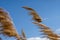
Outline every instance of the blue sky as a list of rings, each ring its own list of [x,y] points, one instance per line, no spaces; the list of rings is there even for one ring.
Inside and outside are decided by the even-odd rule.
[[[10,14],[10,15],[12,18],[15,25],[15,27],[20,35],[21,33],[21,29],[23,28],[26,34],[27,38],[32,37],[40,37],[40,34],[38,28],[37,27],[39,26],[37,26],[32,23],[32,19],[31,16],[28,15],[28,11],[22,8],[22,6],[28,6],[36,10],[38,14],[42,17],[43,21],[42,23],[45,24],[51,28],[52,28],[53,32],[54,31],[60,28],[60,0],[0,0],[0,7],[1,7],[7,10]]]

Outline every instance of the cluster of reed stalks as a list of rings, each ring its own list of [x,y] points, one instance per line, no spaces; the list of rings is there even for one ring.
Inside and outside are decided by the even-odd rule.
[[[3,36],[14,37],[18,40],[27,40],[26,36],[23,29],[22,28],[22,33],[21,31],[22,35],[19,35],[14,26],[11,18],[9,14],[8,15],[8,11],[7,13],[3,8],[0,8],[0,34],[1,34],[5,35]],[[50,39],[48,40],[58,40],[58,38],[60,38],[60,36],[59,36],[55,33],[53,32],[55,31],[53,31],[48,27],[45,25],[40,22],[42,22],[42,18],[39,16],[35,10],[26,6],[21,7],[27,10],[29,10],[30,15],[34,16],[33,17],[32,19],[35,21],[31,23],[38,25],[36,26],[40,26],[38,28],[40,29],[40,33],[41,31],[45,38],[46,37]],[[0,40],[2,40],[1,37]]]

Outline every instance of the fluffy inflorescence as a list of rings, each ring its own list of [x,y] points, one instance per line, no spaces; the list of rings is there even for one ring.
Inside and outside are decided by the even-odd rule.
[[[59,37],[60,39],[60,36],[59,36],[56,34],[48,27],[43,24],[41,24],[42,21],[41,17],[37,14],[35,10],[26,6],[23,6],[24,9],[25,7],[25,9],[30,11],[30,15],[34,16],[33,17],[32,19],[36,22],[33,22],[33,23],[38,25],[39,26],[40,32],[44,32],[41,34],[45,35],[43,36],[46,37],[50,39],[51,40],[58,40]]]
[[[41,31],[44,36],[45,37],[49,38],[51,40],[58,40],[59,37],[60,39],[60,36],[59,36],[53,32],[50,28],[45,25],[41,23],[33,22],[33,23],[38,25],[39,27],[38,28],[40,29],[40,33]]]
[[[1,8],[0,9],[0,30],[1,32],[0,33],[6,36],[13,37],[20,38],[17,32],[14,27],[13,23],[8,13],[6,12]]]
[[[41,17],[37,14],[35,10],[26,6],[21,7],[24,8],[25,8],[25,9],[30,11],[30,15],[34,16],[33,17],[32,19],[36,22],[41,23],[39,22],[43,22],[42,21]]]

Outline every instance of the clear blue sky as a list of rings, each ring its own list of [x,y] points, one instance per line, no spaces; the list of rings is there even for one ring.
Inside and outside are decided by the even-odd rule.
[[[54,30],[58,29],[59,27],[60,29],[60,0],[0,0],[0,7],[2,7],[6,9],[10,14],[10,15],[12,18],[15,25],[15,27],[20,35],[21,33],[21,29],[23,28],[25,32],[27,37],[40,37],[40,34],[38,28],[37,27],[39,26],[37,26],[32,23],[32,19],[31,16],[28,15],[28,11],[22,8],[22,6],[28,6],[36,10],[39,15],[43,18],[43,22],[41,22],[45,24]],[[45,18],[46,20],[44,20]],[[49,19],[47,19],[47,18],[48,18]],[[9,37],[9,39],[10,39],[10,38]],[[5,39],[4,38],[4,40],[5,40]]]

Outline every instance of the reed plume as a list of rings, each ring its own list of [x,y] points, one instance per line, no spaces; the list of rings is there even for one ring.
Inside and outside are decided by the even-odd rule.
[[[34,16],[33,17],[32,19],[39,23],[42,22],[41,17],[37,14],[35,10],[26,6],[21,7],[23,8],[30,11],[30,15]]]
[[[43,32],[43,35],[51,40],[58,40],[59,37],[60,39],[60,36],[59,36],[52,31],[52,29],[51,29],[45,25],[41,23],[34,22],[34,24],[37,24],[39,26],[40,32]]]
[[[22,40],[27,40],[26,37],[24,30],[23,29],[21,30],[22,36]]]
[[[58,35],[54,33],[55,32],[51,30],[53,29],[51,29],[45,25],[41,23],[42,21],[41,17],[39,17],[39,16],[34,9],[30,8],[26,6],[24,6],[22,7],[30,11],[30,14],[34,17],[32,19],[36,22],[33,22],[33,23],[38,25],[40,30],[40,33],[41,31],[44,36],[45,37],[49,38],[51,40],[58,40],[58,38],[60,38],[60,36],[58,36]]]
[[[0,34],[2,34],[9,37],[16,37],[18,39],[16,40],[20,40],[20,36],[19,35],[14,27],[12,20],[9,15],[8,12],[4,11],[4,9],[0,8]]]

